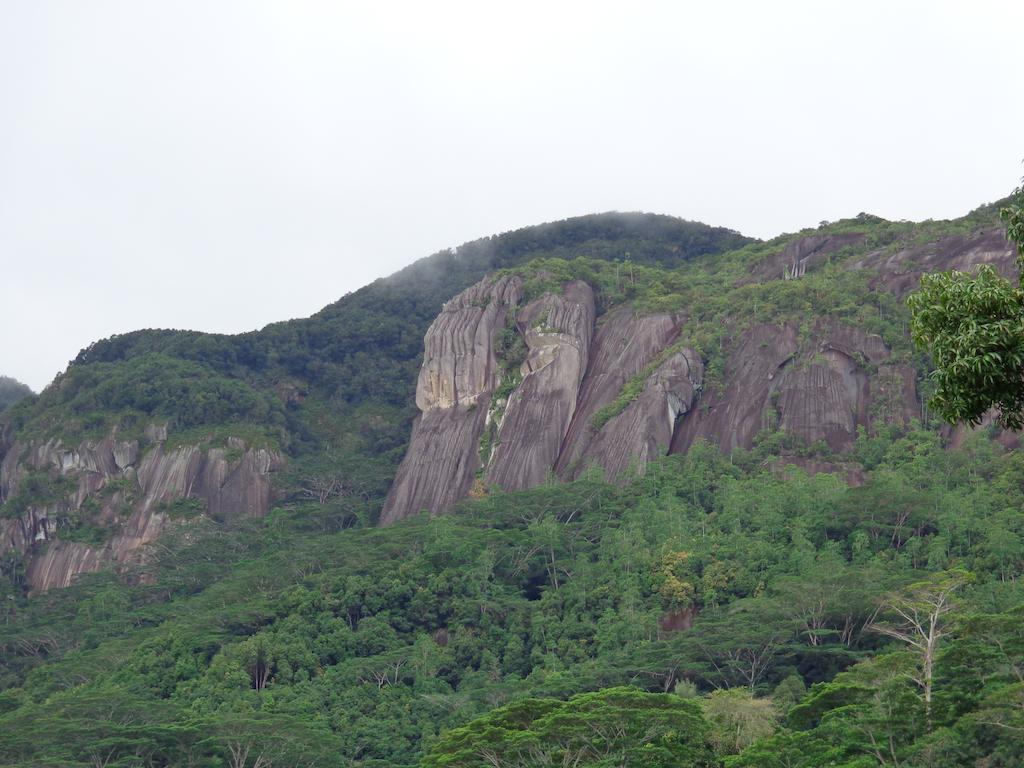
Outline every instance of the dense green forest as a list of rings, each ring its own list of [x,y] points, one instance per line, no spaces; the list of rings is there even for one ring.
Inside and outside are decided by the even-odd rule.
[[[640,311],[687,311],[690,320],[681,339],[704,359],[709,388],[722,384],[724,351],[732,334],[755,322],[789,321],[809,334],[813,317],[831,317],[881,335],[896,359],[927,373],[931,362],[910,345],[907,306],[843,264],[868,252],[888,252],[993,225],[995,205],[955,221],[914,224],[861,215],[803,233],[859,236],[800,280],[749,281],[751,272],[795,237],[756,243],[733,232],[663,217],[628,215],[585,217],[490,238],[435,255],[340,300],[316,315],[238,336],[145,330],[92,344],[47,391],[11,406],[0,419],[0,439],[98,438],[113,429],[144,441],[148,423],[165,422],[172,442],[217,442],[236,435],[283,450],[289,464],[275,479],[277,503],[266,520],[215,521],[184,500],[174,522],[142,564],[81,577],[71,587],[28,596],[22,561],[8,552],[0,562],[0,766],[378,766],[401,767],[656,766],[1004,768],[1024,764],[1024,459],[982,430],[957,450],[945,449],[935,421],[863,432],[845,457],[766,429],[751,450],[724,454],[706,443],[649,464],[646,474],[619,487],[594,474],[517,493],[491,491],[434,520],[421,515],[384,529],[373,526],[408,437],[424,331],[445,300],[491,271],[521,273],[528,297],[575,278],[594,285],[601,311],[628,301]],[[809,475],[789,463],[799,458],[829,462],[839,473]],[[53,495],[53,477],[23,482],[22,494]],[[311,484],[343,476],[345,493],[310,494]],[[33,499],[17,495],[0,506],[0,515],[14,516]],[[628,384],[603,419],[632,396]],[[62,537],[92,535],[71,526]]]
[[[730,459],[707,447],[664,459],[624,488],[591,478],[467,502],[453,516],[412,519],[392,527],[327,533],[308,530],[311,520],[345,512],[336,501],[277,510],[264,525],[225,529],[208,522],[181,525],[129,584],[104,574],[6,608],[0,631],[0,754],[8,765],[377,765],[382,766],[561,765],[570,753],[579,765],[734,766],[1017,766],[1024,757],[1024,632],[1020,578],[1024,564],[1024,459],[980,435],[961,450],[945,451],[933,431],[893,432],[859,439],[854,458],[870,471],[863,486],[850,487],[833,475],[808,476],[773,460],[772,441]],[[913,632],[899,639],[908,614],[924,619],[935,603],[937,638],[928,667]]]

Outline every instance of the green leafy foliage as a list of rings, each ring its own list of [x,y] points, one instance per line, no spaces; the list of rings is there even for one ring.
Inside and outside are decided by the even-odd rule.
[[[1024,290],[998,274],[992,267],[984,265],[975,276],[956,271],[924,276],[920,289],[909,298],[913,317],[911,332],[916,344],[930,353],[935,362],[936,391],[931,400],[932,409],[952,423],[962,421],[977,425],[990,410],[997,409],[1002,424],[1014,430],[1024,426]],[[1001,210],[1001,214],[1007,225],[1007,235],[1019,248],[1018,268],[1024,257],[1024,192],[1018,189],[1016,200]]]
[[[523,768],[540,765],[613,766],[656,768],[693,768],[717,765],[707,739],[707,728],[698,703],[671,695],[651,694],[627,686],[576,695],[564,702],[550,699],[526,699],[498,709],[467,725],[447,732],[438,740],[422,762],[423,768],[471,768],[484,764],[505,768]]]
[[[272,394],[261,392],[243,381],[218,373],[206,365],[150,352],[123,362],[72,366],[38,397],[21,402],[8,411],[10,423],[26,437],[61,437],[72,439],[84,436],[102,436],[115,426],[128,433],[139,432],[153,421],[170,423],[173,428],[186,429],[200,425],[233,422],[261,423],[268,430],[284,422],[281,404]]]
[[[871,739],[891,739],[902,765],[948,736],[952,755],[1016,755],[1017,701],[1024,552],[1024,459],[979,437],[959,451],[944,452],[931,432],[894,432],[861,439],[854,454],[871,458],[866,484],[852,489],[833,476],[774,471],[771,456],[735,453],[731,461],[706,445],[652,464],[644,477],[618,488],[596,477],[468,502],[450,517],[414,518],[386,529],[353,528],[304,517],[311,509],[338,510],[347,497],[280,507],[266,520],[229,528],[204,518],[178,519],[148,562],[129,573],[130,585],[108,574],[85,577],[66,590],[8,600],[0,631],[0,749],[11,765],[72,764],[110,742],[121,760],[176,765],[229,762],[233,750],[251,743],[249,762],[275,743],[336,764],[406,766],[460,759],[494,741],[512,761],[522,748],[560,757],[573,748],[594,765],[636,765],[726,759],[737,765],[856,765],[872,758]],[[891,597],[956,565],[978,576],[960,591],[935,665],[931,727],[916,676],[920,666],[902,643],[871,629]],[[110,712],[142,708],[145,717],[88,730],[86,702],[110,697]],[[584,739],[605,718],[623,718],[630,728],[598,747]],[[681,611],[694,617],[691,629],[670,629]],[[518,733],[509,712],[527,712],[528,726]]]
[[[0,518],[16,518],[26,513],[30,507],[44,508],[62,501],[75,485],[71,479],[43,470],[32,469],[26,472],[17,485],[17,490],[7,499],[0,504]]]

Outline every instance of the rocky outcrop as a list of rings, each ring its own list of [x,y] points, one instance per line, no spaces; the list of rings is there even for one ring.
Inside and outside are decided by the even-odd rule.
[[[143,494],[139,507],[144,513],[185,496],[203,500],[211,517],[221,520],[241,516],[262,517],[268,512],[271,498],[270,475],[284,464],[282,457],[278,452],[263,448],[248,449],[243,441],[229,437],[227,448],[206,448],[194,445],[184,446],[166,452],[160,443],[146,454],[138,468],[138,482]]]
[[[1002,227],[987,227],[968,235],[954,235],[929,243],[893,251],[877,251],[853,262],[850,266],[855,269],[867,269],[877,274],[871,281],[871,287],[904,296],[917,288],[924,274],[951,270],[969,272],[984,264],[991,265],[1005,277],[1016,279],[1017,273],[1015,262],[1016,254]]]
[[[528,304],[517,314],[517,323],[529,350],[521,369],[523,380],[511,396],[497,430],[497,442],[486,471],[486,481],[509,491],[536,486],[544,481],[554,468],[575,410],[582,380],[586,369],[595,319],[594,293],[588,284],[576,281],[568,284],[561,295],[549,294]]]
[[[724,385],[706,387],[699,405],[683,422],[673,438],[671,449],[673,453],[685,452],[698,440],[706,440],[720,446],[724,451],[750,447],[757,432],[770,427],[768,408],[772,392],[777,388],[777,380],[785,366],[793,360],[799,349],[796,327],[759,324],[744,332],[734,344],[725,364]]]
[[[74,578],[82,574],[97,572],[112,561],[105,550],[77,542],[67,542],[56,540],[48,543],[40,554],[31,558],[26,571],[27,581],[33,591],[37,592],[70,586]]]
[[[616,399],[626,384],[639,374],[677,339],[681,326],[681,317],[665,313],[638,316],[630,306],[622,306],[611,311],[601,318],[594,339],[587,372],[582,385],[576,410],[556,466],[556,473],[563,478],[575,477],[582,468],[580,463],[595,435],[593,420],[598,411]]]
[[[409,447],[382,512],[380,524],[388,524],[425,509],[433,513],[444,512],[469,493],[475,481],[510,490],[534,487],[554,474],[571,478],[593,463],[603,468],[609,478],[619,478],[630,465],[641,469],[648,460],[667,451],[677,418],[692,406],[703,374],[700,359],[692,350],[672,347],[681,327],[681,317],[665,314],[639,316],[626,306],[606,315],[596,330],[593,290],[583,282],[569,282],[560,292],[546,294],[516,311],[514,329],[528,350],[520,369],[521,380],[506,400],[494,394],[501,377],[476,373],[471,379],[477,385],[461,388],[454,382],[460,367],[447,359],[457,350],[471,350],[475,368],[482,359],[495,362],[487,342],[504,329],[489,319],[486,332],[479,333],[477,313],[493,286],[486,280],[447,305],[425,338],[425,359],[416,400],[422,411],[415,424]],[[627,383],[643,374],[637,396],[597,430],[593,416],[619,397]],[[456,339],[467,339],[470,328],[482,344],[456,343]],[[490,450],[480,456],[485,429],[490,431]],[[508,308],[512,295],[500,290],[501,306]]]
[[[230,437],[226,448],[184,446],[167,451],[161,441],[143,453],[138,440],[120,440],[113,434],[99,441],[86,441],[75,447],[65,447],[60,440],[9,446],[0,465],[0,501],[11,499],[30,472],[71,484],[71,488],[42,504],[31,504],[19,517],[0,520],[0,550],[13,550],[28,557],[27,579],[34,592],[71,584],[75,576],[114,564],[125,564],[139,559],[143,547],[155,540],[168,522],[167,505],[183,497],[203,500],[209,515],[218,519],[266,515],[271,501],[271,475],[283,465],[283,457],[275,450],[248,447],[244,442]],[[60,539],[62,529],[73,519],[87,516],[89,524],[110,530],[110,539],[98,546]],[[167,431],[153,427],[146,434],[163,439]]]
[[[828,260],[831,255],[848,246],[856,245],[864,240],[864,235],[857,233],[842,233],[813,235],[792,240],[779,252],[770,256],[757,265],[750,274],[738,281],[736,285],[742,285],[778,279],[797,279]]]
[[[496,359],[495,336],[505,326],[509,310],[519,304],[521,292],[521,280],[511,276],[494,280],[486,279],[464,291],[446,304],[427,332],[425,339],[424,360],[419,376],[416,395],[417,407],[423,411],[473,405],[482,396],[489,394],[497,384],[500,376]]]
[[[888,352],[880,337],[855,329],[819,322],[815,328],[815,335],[823,340],[807,350],[781,373],[776,387],[770,393],[777,415],[777,424],[783,431],[801,438],[809,444],[823,440],[832,451],[842,451],[852,447],[858,425],[869,426],[870,395],[868,366],[876,366],[888,357]]]
[[[404,460],[400,466],[381,512],[380,524],[386,525],[425,510],[432,512],[446,511],[469,493],[477,472],[481,467],[479,451],[480,440],[484,430],[489,398],[472,406],[455,406],[445,409],[436,409],[420,414],[414,422],[412,436]]]
[[[689,412],[695,400],[703,379],[703,366],[699,357],[693,350],[684,348],[670,355],[645,381],[642,391],[622,412],[612,417],[593,435],[570,476],[576,476],[589,465],[597,465],[603,469],[608,480],[613,481],[622,480],[629,469],[642,472],[647,463],[667,453],[679,419]]]
[[[913,371],[905,366],[886,365],[890,353],[879,336],[823,319],[815,323],[806,339],[800,340],[794,326],[757,325],[742,334],[729,353],[725,368],[725,386],[704,393],[699,407],[682,424],[673,441],[672,452],[685,452],[696,440],[707,440],[727,451],[750,448],[759,431],[779,428],[810,444],[822,441],[839,453],[852,447],[859,425],[870,429],[876,421],[907,424],[919,410]]]
[[[981,265],[989,265],[1004,277],[1014,281],[1018,279],[1017,252],[1002,226],[980,228],[972,233],[945,237],[933,242],[890,251],[877,251],[853,262],[850,268],[871,270],[875,274],[870,283],[873,288],[890,292],[902,298],[919,286],[921,278],[924,274],[953,270],[972,273]],[[878,390],[873,399],[880,407],[892,410],[901,399],[905,419],[920,416],[917,410],[909,408],[910,392],[916,385],[914,371],[907,366],[882,366],[872,384]],[[1020,442],[1020,434],[1003,430],[997,426],[996,414],[990,412],[977,427],[963,424],[942,427],[941,434],[950,448],[959,448],[970,435],[982,429],[994,428],[996,441],[1008,448],[1017,448]],[[902,389],[902,398],[895,395],[896,389]]]
[[[491,394],[500,382],[501,372],[496,353],[496,337],[506,327],[509,315],[520,302],[521,282],[516,276],[497,279],[485,279],[449,301],[427,331],[423,363],[418,380],[416,402],[421,413],[414,423],[409,447],[382,509],[380,522],[386,524],[426,509],[433,512],[445,510],[468,493],[481,464],[479,448],[490,405]]]
[[[449,303],[427,333],[417,396],[421,414],[380,520],[384,525],[424,509],[440,514],[471,492],[494,486],[509,490],[533,487],[554,476],[570,481],[594,465],[611,481],[621,481],[666,452],[684,452],[703,439],[726,451],[752,448],[758,433],[782,431],[809,445],[822,444],[838,455],[850,450],[861,428],[871,431],[881,424],[907,424],[922,416],[914,368],[892,357],[882,338],[825,316],[749,325],[746,317],[729,318],[723,365],[709,377],[698,354],[682,345],[687,318],[669,313],[639,315],[629,306],[616,307],[596,321],[592,288],[576,281],[518,308],[520,286],[506,281],[484,280]],[[901,295],[915,286],[924,272],[971,268],[985,262],[1012,277],[1015,256],[1001,229],[991,228],[897,251],[889,248],[842,262],[845,268],[871,270],[872,286]],[[865,242],[861,233],[821,233],[793,239],[759,263],[736,285],[799,278]],[[493,349],[496,334],[514,330],[528,350],[517,386],[498,389],[501,377]],[[860,476],[847,464],[797,456],[791,458],[810,472],[834,471],[857,483]],[[949,432],[953,443],[962,438],[962,430]]]
[[[139,457],[139,444],[137,440],[119,440],[113,435],[96,442],[84,442],[76,447],[64,447],[60,440],[52,440],[22,445],[16,442],[10,445],[0,465],[0,502],[7,500],[13,493],[22,477],[32,470],[44,470],[53,471],[62,476],[71,476],[78,481],[78,490],[74,498],[75,505],[80,506],[85,496],[95,492],[107,479],[121,474],[130,467],[135,465]]]
[[[683,324],[681,316],[666,314],[638,315],[629,307],[619,307],[603,317],[595,337],[589,367],[582,386],[578,405],[556,466],[556,473],[564,479],[574,479],[591,464],[601,467],[609,479],[616,480],[631,464],[641,470],[648,461],[667,452],[677,419],[691,407],[702,382],[703,366],[698,355],[689,349],[681,348],[667,357],[647,376],[637,397],[602,425],[594,424],[599,412],[617,400],[624,387],[663,357],[678,337]]]

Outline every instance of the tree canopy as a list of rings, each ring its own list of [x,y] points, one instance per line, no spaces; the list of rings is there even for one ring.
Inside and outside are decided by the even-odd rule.
[[[1024,429],[1024,269],[1016,284],[1001,276],[992,266],[982,265],[976,275],[954,271],[924,276],[918,291],[909,298],[912,315],[911,333],[915,343],[930,353],[935,363],[936,390],[931,400],[931,407],[947,421],[977,424],[994,408],[1002,424],[1011,429]],[[1007,236],[1018,248],[1017,269],[1024,267],[1024,188],[1018,188],[1010,202],[1000,212],[1007,226]]]

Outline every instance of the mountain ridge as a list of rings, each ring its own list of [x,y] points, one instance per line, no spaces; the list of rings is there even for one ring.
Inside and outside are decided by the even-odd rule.
[[[48,389],[5,414],[0,424],[0,459],[9,467],[0,487],[0,547],[28,557],[27,578],[36,590],[69,583],[76,573],[134,560],[137,547],[149,546],[172,520],[151,503],[143,486],[135,489],[135,502],[111,506],[107,498],[91,498],[116,478],[60,457],[90,454],[107,440],[138,444],[139,463],[153,450],[166,455],[188,448],[200,453],[173,472],[176,494],[210,502],[220,491],[199,492],[193,482],[207,453],[219,450],[231,459],[231,440],[245,448],[217,474],[228,478],[248,463],[284,477],[278,456],[293,459],[285,490],[275,488],[274,498],[297,500],[313,485],[331,485],[340,465],[347,476],[367,477],[375,499],[390,485],[395,459],[387,457],[404,445],[423,331],[444,301],[491,270],[513,266],[540,253],[570,255],[579,251],[613,258],[629,251],[639,261],[680,264],[695,256],[750,241],[735,232],[659,215],[613,213],[580,217],[476,240],[430,256],[348,295],[305,319],[272,324],[261,331],[234,336],[161,330],[140,331],[99,341],[84,349]],[[91,530],[91,541],[55,543],[37,556],[32,554],[51,539],[60,539],[59,528],[66,537]],[[85,491],[64,498],[57,487],[70,475]],[[18,490],[21,477],[48,475],[28,495]],[[265,494],[255,513],[265,515],[271,497]],[[117,531],[146,530],[143,536],[120,536]],[[118,468],[118,472],[137,473],[141,464]],[[377,515],[366,502],[359,516]],[[251,507],[240,498],[226,507]],[[253,482],[265,483],[261,473],[250,473]],[[344,454],[333,461],[327,457],[332,450]],[[252,458],[267,450],[272,459]]]
[[[926,270],[986,263],[1012,275],[1013,253],[990,210],[960,220],[909,224],[863,216],[718,253],[688,256],[649,239],[668,264],[639,263],[634,240],[587,240],[545,251],[524,250],[503,268],[426,274],[434,283],[379,287],[320,321],[285,324],[256,339],[142,334],[97,345],[48,392],[0,417],[0,752],[11,766],[64,765],[222,765],[477,766],[485,753],[531,765],[522,744],[559,760],[600,722],[627,723],[607,746],[626,765],[648,765],[653,737],[668,766],[874,765],[879,742],[906,766],[1019,765],[1020,587],[1024,580],[1024,465],[1013,433],[940,427],[926,409],[929,363],[907,339],[905,294]],[[900,619],[893,606],[941,588],[951,595],[928,699],[914,651],[876,628]],[[402,487],[446,490],[442,504],[383,505]]]
[[[424,509],[440,512],[491,484],[510,489],[535,486],[553,472],[570,479],[586,468],[588,450],[612,475],[639,468],[658,453],[685,451],[696,440],[708,440],[726,450],[749,449],[764,428],[776,428],[809,443],[824,438],[832,450],[847,450],[881,396],[907,425],[918,408],[914,369],[905,335],[891,327],[905,310],[871,291],[897,296],[924,270],[992,261],[1005,271],[1012,270],[1012,252],[995,224],[995,205],[950,222],[894,223],[867,214],[761,243],[727,230],[653,214],[597,214],[492,236],[440,252],[344,297],[310,317],[235,336],[169,331],[141,331],[97,342],[85,349],[49,389],[9,411],[0,422],[0,503],[1,547],[27,558],[26,583],[36,590],[69,583],[78,573],[135,561],[174,520],[164,508],[148,502],[140,464],[151,453],[193,456],[176,470],[163,506],[190,497],[213,509],[247,509],[260,518],[276,502],[293,503],[331,487],[362,487],[349,522],[393,521]],[[476,344],[490,345],[485,401],[462,427],[448,416],[433,427],[412,424],[411,401],[422,399],[412,381],[423,374],[421,338],[455,289],[491,274],[512,275],[520,283],[505,312],[523,303],[519,326],[494,314]],[[673,317],[672,345],[645,349],[624,378],[595,398],[588,368],[591,340],[597,320],[628,304],[636,318]],[[118,477],[62,457],[92,454],[106,440],[137,445],[138,461],[117,470],[139,485],[131,498],[101,496]],[[543,326],[552,311],[572,308],[556,296],[574,279],[595,306],[565,336]],[[550,373],[549,362],[577,348],[576,373],[545,395],[519,393]],[[872,343],[830,324],[808,327],[801,315],[836,317],[837,312],[889,335]],[[222,485],[239,472],[267,489],[256,506],[240,497],[221,502]],[[763,336],[758,348],[727,353],[737,321],[749,324],[751,313]],[[410,472],[407,465],[423,426],[435,441],[419,452],[451,468]],[[672,379],[646,368],[658,354],[671,357],[700,375]],[[496,364],[493,348],[499,333],[513,334],[504,344],[521,344],[523,359]],[[805,374],[787,373],[779,386],[752,385],[750,377],[768,377],[802,355]],[[885,362],[876,394],[859,359],[877,368],[895,345],[903,347],[894,363]],[[194,485],[211,450],[218,480]],[[741,367],[773,347],[776,353],[759,374]],[[828,469],[843,463],[821,455],[805,465]],[[644,394],[646,376],[658,378],[659,399]],[[815,337],[847,335],[812,350]],[[861,317],[869,301],[877,303],[878,318]],[[666,435],[660,425],[662,410],[674,417]],[[80,486],[73,496],[60,495],[66,481]],[[469,299],[464,312],[477,313],[480,297]],[[820,390],[822,402],[809,406],[802,400]],[[507,412],[521,424],[501,431]],[[822,367],[813,360],[823,355],[841,357]],[[578,394],[591,415],[575,414]],[[451,428],[461,435],[453,444],[443,436]],[[625,334],[645,333],[643,320]],[[572,422],[575,445],[564,445]],[[556,421],[560,432],[542,438]],[[35,479],[18,492],[22,477]],[[852,260],[849,270],[831,265]]]

